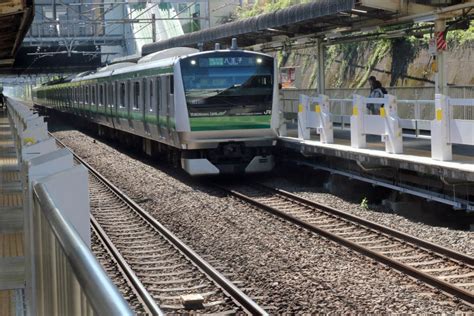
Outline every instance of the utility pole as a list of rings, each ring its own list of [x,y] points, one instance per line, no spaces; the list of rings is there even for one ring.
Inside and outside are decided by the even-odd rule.
[[[151,15],[152,31],[152,41],[155,42],[157,41],[156,35],[157,37],[156,30],[156,19],[155,14],[153,14]]]

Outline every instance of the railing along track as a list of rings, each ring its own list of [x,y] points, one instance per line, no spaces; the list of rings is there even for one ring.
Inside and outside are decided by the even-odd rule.
[[[224,191],[237,198],[286,220],[345,246],[401,272],[456,297],[474,306],[474,258],[406,234],[316,202],[308,200],[286,191],[258,184],[246,185],[225,186],[217,185]]]
[[[91,225],[102,241],[113,254],[121,269],[133,285],[141,300],[152,314],[159,315],[168,312],[175,313],[195,310],[200,313],[245,313],[255,315],[268,315],[265,311],[231,282],[177,237],[81,158],[73,153],[75,160],[83,165],[88,169],[90,176],[89,180],[91,199]],[[198,294],[205,298],[203,303],[191,301],[190,306],[179,304],[181,295]],[[67,148],[63,143],[56,139],[60,146]]]

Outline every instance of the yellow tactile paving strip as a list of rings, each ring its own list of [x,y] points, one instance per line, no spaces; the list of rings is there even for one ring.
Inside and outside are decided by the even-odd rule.
[[[20,173],[17,171],[5,171],[0,174],[0,185],[3,183],[7,183],[20,181]]]
[[[0,209],[3,208],[18,208],[22,207],[22,192],[3,192],[0,196]]]
[[[15,291],[13,290],[0,290],[0,316],[11,316],[16,314],[15,307]]]
[[[0,234],[0,258],[9,257],[20,257],[24,255],[23,234],[21,231],[16,233],[6,233]]]
[[[16,166],[18,165],[18,161],[16,157],[1,157],[0,155],[0,168],[3,167],[11,167]]]
[[[14,145],[14,143],[12,139],[0,139],[0,147],[13,147]]]

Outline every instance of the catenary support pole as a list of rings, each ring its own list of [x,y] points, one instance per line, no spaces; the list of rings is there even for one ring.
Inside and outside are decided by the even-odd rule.
[[[318,58],[317,56],[318,66],[318,94],[323,95],[325,94],[325,71],[324,66],[325,62],[324,57],[324,44],[322,39],[318,37],[317,42],[317,52]]]
[[[445,62],[445,51],[443,50],[437,49],[437,73],[436,92],[442,94],[447,95],[447,76]],[[438,17],[435,21],[435,34],[438,34],[438,32],[445,32],[446,26],[446,21],[443,17]]]

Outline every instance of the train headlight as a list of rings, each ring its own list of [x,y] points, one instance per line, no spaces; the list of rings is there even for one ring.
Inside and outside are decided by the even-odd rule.
[[[195,60],[191,60],[190,63],[192,65],[196,65],[196,61]]]
[[[261,64],[263,61],[263,59],[261,58],[257,58],[256,60],[257,64]]]

